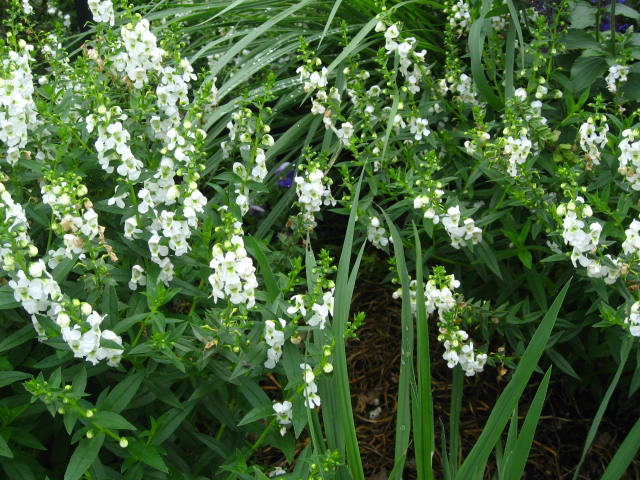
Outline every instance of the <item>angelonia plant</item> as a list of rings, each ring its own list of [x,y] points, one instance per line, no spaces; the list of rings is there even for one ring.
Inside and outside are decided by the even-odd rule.
[[[633,370],[618,353],[624,343],[637,354],[640,331],[640,132],[636,21],[640,16],[632,6],[560,1],[545,6],[486,1],[447,1],[423,18],[429,30],[405,12],[421,3],[373,2],[335,7],[353,21],[345,21],[323,2],[274,3],[267,19],[261,2],[247,2],[236,18],[236,5],[88,0],[92,20],[87,34],[73,34],[69,1],[0,0],[0,310],[0,387],[7,390],[0,409],[0,464],[7,478],[121,479],[164,478],[364,478],[357,451],[332,440],[331,422],[336,411],[351,418],[344,346],[368,316],[350,315],[344,285],[359,289],[358,272],[373,274],[389,287],[389,299],[409,304],[411,326],[426,316],[438,344],[437,355],[454,375],[481,376],[490,367],[514,369],[561,287],[574,278],[543,362],[552,363],[581,389],[606,361],[632,374],[626,385],[631,396],[640,388],[640,361]],[[56,460],[38,461],[60,437],[65,439]],[[393,478],[400,478],[407,453],[398,446]],[[409,438],[398,412],[398,438]],[[430,471],[433,449],[419,465]],[[406,248],[406,275],[397,260]],[[360,254],[349,272],[351,247]],[[403,352],[414,342],[403,331]],[[455,478],[456,450],[447,478]],[[422,365],[407,373],[423,378]]]

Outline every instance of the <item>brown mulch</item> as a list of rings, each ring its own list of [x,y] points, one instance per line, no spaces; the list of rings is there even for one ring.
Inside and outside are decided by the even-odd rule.
[[[372,480],[386,478],[393,467],[396,401],[400,356],[401,329],[400,324],[400,303],[392,298],[390,288],[365,281],[354,299],[352,312],[363,311],[367,313],[365,324],[357,332],[359,340],[349,342],[347,352],[356,425],[366,477]],[[581,455],[584,442],[597,406],[591,399],[577,398],[565,392],[561,375],[555,375],[552,380],[523,479],[570,479]],[[461,421],[462,455],[470,451],[505,384],[494,369],[489,369],[479,375],[465,379]],[[613,455],[640,413],[640,409],[615,416],[615,412],[607,412],[579,475],[580,480],[599,479]],[[432,359],[432,389],[435,416],[448,428],[451,373],[441,358],[442,348],[435,340],[436,330],[430,332]],[[436,478],[442,478],[442,460],[440,454],[440,426],[436,423],[436,452],[434,456],[434,472]],[[519,406],[521,418],[526,412],[538,385],[532,382],[525,392]],[[403,479],[416,479],[415,460],[410,452]],[[635,460],[629,468],[624,479],[640,479],[640,461]],[[487,468],[488,475],[495,470],[494,460],[491,456]]]

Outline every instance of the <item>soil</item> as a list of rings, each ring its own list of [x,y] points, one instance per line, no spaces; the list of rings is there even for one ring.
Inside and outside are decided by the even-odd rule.
[[[386,479],[393,466],[396,401],[400,356],[400,303],[392,298],[392,289],[366,280],[360,283],[360,291],[355,294],[352,312],[367,311],[366,323],[357,332],[359,340],[349,342],[347,352],[356,425],[366,478],[371,480]],[[590,398],[578,397],[567,392],[563,385],[567,380],[559,374],[553,376],[523,479],[571,479],[580,458],[587,433],[598,405]],[[465,379],[461,421],[462,458],[471,450],[506,382],[495,369],[489,368],[481,374]],[[627,433],[640,415],[640,407],[623,413],[607,412],[580,472],[579,480],[599,479]],[[441,358],[442,348],[435,340],[436,332],[431,331],[433,403],[435,416],[448,428],[451,387],[451,371]],[[535,381],[540,375],[534,374],[534,382],[527,387],[519,406],[519,413],[525,414],[538,386]],[[410,452],[403,478],[407,480],[416,478],[415,461]],[[623,479],[640,479],[640,460],[634,460]],[[435,478],[443,478],[442,459],[438,448],[433,459]],[[495,470],[495,459],[490,457],[485,478],[490,478]],[[436,445],[441,445],[440,429],[436,426]]]

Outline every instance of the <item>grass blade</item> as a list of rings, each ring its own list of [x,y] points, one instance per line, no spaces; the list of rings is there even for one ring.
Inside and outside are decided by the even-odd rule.
[[[410,381],[413,377],[413,353],[414,335],[410,295],[408,294],[410,281],[403,250],[402,238],[398,230],[385,212],[384,215],[392,237],[397,269],[400,278],[403,295],[402,296],[401,322],[402,326],[401,353],[401,361],[398,388],[398,398],[394,467],[388,479],[401,479],[407,452],[411,436],[411,422]]]
[[[539,420],[546,396],[551,375],[551,368],[549,368],[537,390],[526,416],[521,430],[515,443],[513,450],[509,452],[505,467],[505,474],[503,478],[523,478],[524,471]]]
[[[324,422],[331,422],[335,432],[342,432],[342,439],[340,443],[344,442],[344,453],[346,457],[351,478],[355,480],[364,480],[364,474],[357,439],[351,402],[345,347],[345,332],[349,314],[352,295],[355,282],[355,275],[362,255],[364,251],[364,244],[359,254],[350,276],[349,269],[352,250],[357,208],[353,208],[350,214],[337,272],[333,324],[333,335],[335,340],[333,381],[323,383],[330,387],[330,391],[325,393],[333,397],[335,401],[327,403],[323,411]],[[362,181],[362,175],[356,187],[353,203],[357,205]],[[337,447],[329,438],[329,448],[333,449]]]
[[[601,480],[615,480],[620,479],[625,472],[632,460],[636,458],[637,453],[640,448],[640,419],[638,419],[623,442],[618,449],[604,473]]]
[[[423,276],[421,246],[417,228],[413,224],[416,258],[416,296],[417,372],[418,382],[417,394],[413,405],[414,433],[416,464],[419,479],[433,479],[432,456],[435,448],[434,429],[433,402],[431,391],[431,372],[429,342],[428,317],[424,297]]]
[[[633,343],[630,339],[624,340],[621,348],[620,361],[618,368],[610,385],[606,392],[604,397],[597,411],[592,424],[587,435],[581,458],[577,466],[573,476],[573,480],[577,480],[579,472],[594,439],[607,407],[619,380],[622,373],[632,347]]]
[[[450,413],[449,426],[450,445],[449,456],[449,470],[452,478],[455,478],[458,468],[459,452],[460,420],[463,392],[463,373],[461,368],[457,366],[452,370],[452,387]]]
[[[480,466],[484,467],[489,456],[500,436],[526,386],[542,355],[556,321],[558,313],[568,290],[571,281],[569,280],[558,295],[536,330],[510,382],[498,399],[486,424],[480,436],[458,472],[457,478],[463,479],[469,478]]]

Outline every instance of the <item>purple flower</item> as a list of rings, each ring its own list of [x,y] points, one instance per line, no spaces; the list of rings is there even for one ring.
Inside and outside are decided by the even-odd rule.
[[[286,177],[281,178],[278,182],[279,186],[283,188],[288,188],[292,186],[294,176],[294,172],[292,169],[291,172],[290,170],[286,176]]]

